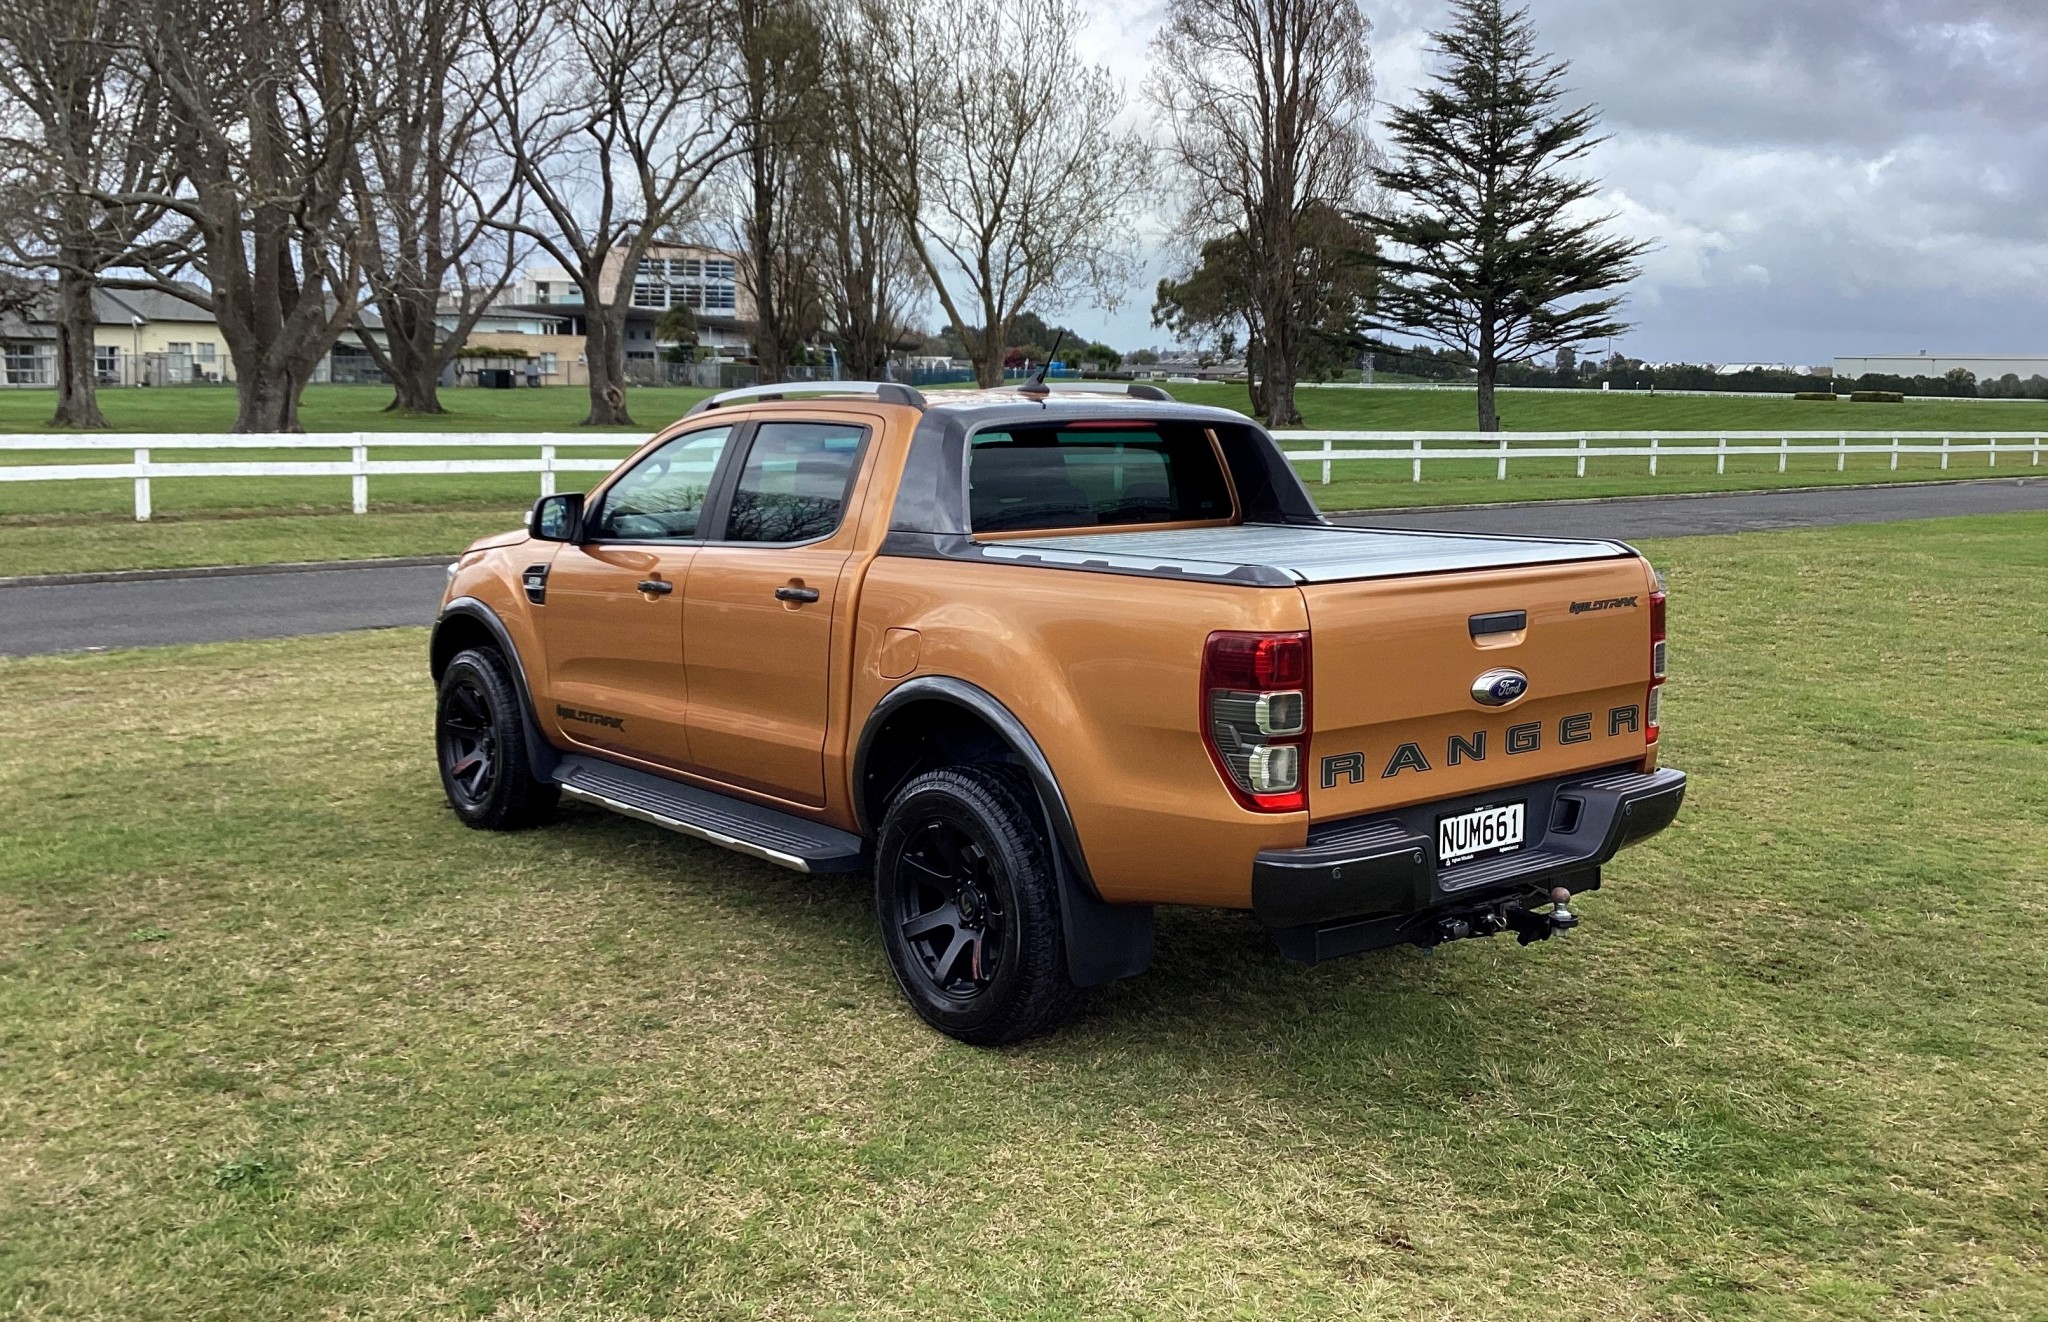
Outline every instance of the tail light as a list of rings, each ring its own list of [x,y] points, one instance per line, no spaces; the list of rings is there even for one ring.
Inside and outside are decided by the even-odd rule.
[[[1310,654],[1308,633],[1216,632],[1207,637],[1201,682],[1204,742],[1223,779],[1241,805],[1257,812],[1289,812],[1305,810],[1307,797],[1302,768],[1310,725]]]
[[[1662,589],[1660,576],[1660,587],[1650,595],[1650,621],[1651,677],[1648,693],[1645,717],[1646,740],[1653,744],[1658,740],[1660,732],[1660,706],[1661,690],[1667,675],[1666,594]]]

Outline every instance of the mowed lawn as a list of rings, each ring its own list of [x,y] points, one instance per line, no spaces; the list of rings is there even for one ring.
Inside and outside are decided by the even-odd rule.
[[[989,1053],[936,1038],[897,1001],[859,879],[800,878],[592,810],[523,836],[469,833],[443,807],[432,768],[420,631],[2,662],[0,877],[0,1314],[33,1317],[715,1317],[2015,1318],[2048,1316],[2048,718],[2038,699],[2040,621],[2048,612],[2048,515],[1657,543],[1673,592],[1667,759],[1696,777],[1679,824],[1614,864],[1573,937],[1524,950],[1503,939],[1295,968],[1244,915],[1166,911],[1152,973],[1108,989],[1059,1037]]]
[[[483,532],[514,526],[540,489],[536,473],[372,477],[369,516],[352,516],[349,478],[155,478],[152,523],[135,523],[130,481],[0,482],[0,576],[138,568],[455,553]],[[1498,480],[1491,447],[1473,446],[1474,459],[1428,462],[1417,484],[1406,461],[1338,463],[1327,486],[1314,463],[1301,468],[1325,510],[1991,476],[2048,472],[2032,455],[2007,454],[1995,468],[1981,455],[1904,457],[1895,471],[1888,456],[1860,455],[1840,467],[1830,444],[1814,443],[1779,472],[1776,456],[1729,459],[1724,473],[1711,457],[1664,457],[1654,478],[1643,458],[1592,458],[1582,479],[1573,460],[1512,460],[1507,481]],[[1509,437],[1528,431],[1706,430],[1711,431],[1883,430],[1928,436],[1967,431],[2048,431],[2048,404],[1936,399],[1884,405],[1590,392],[1510,393],[1500,397]],[[309,432],[406,431],[498,432],[577,431],[588,402],[580,388],[444,391],[450,414],[432,419],[403,419],[381,412],[389,393],[373,386],[314,386],[307,389],[303,414]],[[1300,398],[1308,426],[1328,430],[1468,430],[1474,425],[1472,392],[1303,388]],[[115,427],[133,431],[218,432],[233,422],[233,391],[223,387],[104,391],[103,406]],[[628,392],[638,428],[619,431],[617,447],[576,451],[582,459],[618,459],[710,392],[676,387]],[[0,391],[0,432],[41,432],[53,401],[47,391]],[[157,452],[158,461],[347,460],[346,445],[320,450]],[[538,458],[536,447],[461,451],[397,448],[375,452],[385,459]],[[0,466],[128,460],[125,450],[90,455],[38,450],[0,453]],[[1175,385],[1180,399],[1244,410],[1245,391],[1228,385]],[[587,485],[596,475],[564,474],[557,481],[563,491]]]

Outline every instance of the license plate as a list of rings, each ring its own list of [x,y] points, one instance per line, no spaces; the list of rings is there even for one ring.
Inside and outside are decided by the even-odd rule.
[[[1525,836],[1525,803],[1518,802],[1481,808],[1440,818],[1438,822],[1438,865],[1442,867],[1517,850],[1522,846]]]

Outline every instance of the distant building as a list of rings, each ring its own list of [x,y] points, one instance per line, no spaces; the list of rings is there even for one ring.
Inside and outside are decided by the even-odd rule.
[[[1997,380],[2010,373],[2024,382],[2038,375],[2048,378],[2048,355],[2015,355],[1936,353],[1923,350],[1917,352],[1838,357],[1834,360],[1834,376],[1852,381],[1868,374],[1904,377],[1940,377],[1958,368],[1970,371],[1978,381]]]
[[[756,304],[740,277],[737,256],[729,251],[698,245],[655,243],[633,271],[626,329],[627,361],[654,362],[660,353],[655,328],[664,311],[685,306],[697,314],[699,346],[727,359],[747,356]],[[565,317],[570,335],[587,334],[581,290],[565,269],[556,266],[532,268],[522,276],[509,303],[520,310]],[[600,294],[610,299],[625,276],[624,255],[614,249],[601,268]]]
[[[165,385],[233,381],[233,373],[225,342],[212,314],[165,291],[95,289],[95,374],[101,385]],[[53,288],[42,309],[28,317],[0,319],[0,387],[50,387],[56,384],[55,292]]]
[[[1808,366],[1785,363],[1731,363],[1715,366],[1716,375],[1730,376],[1748,372],[1762,372],[1801,375],[1813,374],[1814,369]]]

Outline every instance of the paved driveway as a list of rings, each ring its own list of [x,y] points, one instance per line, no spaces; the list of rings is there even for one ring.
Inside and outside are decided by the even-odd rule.
[[[441,565],[410,565],[301,570],[215,577],[175,577],[83,584],[0,586],[0,655],[263,638],[429,623],[446,581]],[[1374,526],[1629,539],[1749,531],[2048,509],[2048,469],[2040,479],[1887,487],[1630,499],[1441,510],[1409,510],[1345,517],[1342,522]]]

